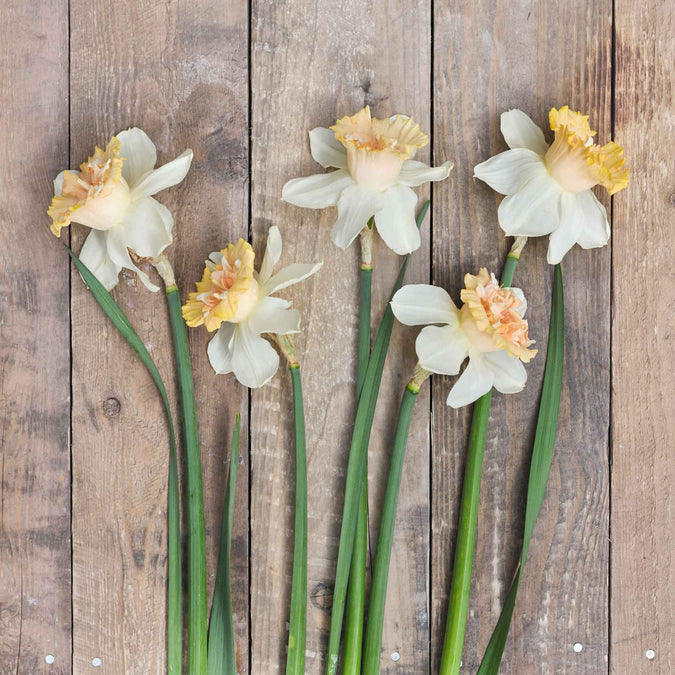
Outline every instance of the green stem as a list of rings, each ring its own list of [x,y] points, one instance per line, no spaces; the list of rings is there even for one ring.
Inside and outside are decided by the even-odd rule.
[[[373,575],[363,661],[363,672],[369,675],[378,675],[380,668],[380,658],[385,605],[395,519],[407,440],[414,406],[420,386],[412,382],[406,387],[401,403],[383,504]]]
[[[204,675],[207,665],[207,607],[204,510],[199,440],[193,379],[187,339],[187,333],[181,310],[181,303],[178,289],[174,284],[166,288],[177,369],[182,415],[182,425],[186,459],[188,552],[188,675]]]
[[[305,675],[305,668],[307,583],[307,470],[304,409],[300,370],[298,363],[290,363],[289,368],[292,381],[294,410],[296,480],[293,566],[289,636],[286,675]]]
[[[326,667],[326,675],[336,675],[338,667],[340,640],[344,615],[348,581],[354,546],[359,507],[368,446],[383,369],[393,326],[393,313],[388,302],[375,339],[363,382],[361,394],[358,399],[347,470],[341,531],[338,552]],[[401,287],[410,257],[409,254],[404,260],[392,292],[392,296]],[[428,200],[418,216],[416,225],[420,226],[429,206]]]
[[[179,492],[176,447],[172,422],[170,428],[171,442],[170,440],[167,526],[168,532],[168,589],[167,612],[167,672],[171,675],[180,675],[182,671],[183,653],[182,643],[183,639],[183,626],[182,613],[183,609],[182,586],[182,561],[180,523],[180,497]],[[168,398],[165,404],[168,410]]]
[[[361,667],[365,602],[366,572],[368,549],[368,516],[367,461],[366,457],[359,505],[354,547],[349,577],[345,621],[342,671],[343,675],[359,675]],[[357,363],[357,397],[360,395],[368,363],[370,351],[372,265],[362,263],[360,277],[359,337]]]
[[[459,674],[467,616],[478,511],[484,449],[492,391],[475,402],[466,461],[459,519],[459,525],[451,584],[451,591],[444,644],[439,675]]]
[[[208,675],[236,675],[236,650],[232,604],[231,575],[232,536],[236,490],[236,483],[240,453],[240,415],[237,414],[232,437],[229,469],[221,525],[218,563],[208,630],[208,660],[207,671]]]
[[[475,402],[474,407],[466,461],[460,508],[459,523],[451,582],[451,588],[445,635],[439,675],[459,675],[467,618],[478,513],[484,451],[492,394],[491,390]],[[500,283],[504,286],[511,286],[515,269],[526,240],[517,238],[506,259]]]

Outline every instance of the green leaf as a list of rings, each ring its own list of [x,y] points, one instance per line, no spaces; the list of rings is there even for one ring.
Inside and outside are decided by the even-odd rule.
[[[363,659],[363,672],[369,675],[378,675],[380,668],[382,635],[387,587],[395,520],[406,446],[413,411],[418,391],[408,386],[405,390],[400,408],[388,474],[378,537],[371,593]]]
[[[366,572],[368,548],[368,494],[367,483],[368,469],[366,460],[364,467],[362,488],[359,506],[354,546],[349,576],[345,618],[342,675],[359,675],[361,667],[366,586]],[[359,329],[357,363],[357,400],[360,395],[367,368],[371,343],[371,313],[372,267],[365,269],[362,265],[360,273]]]
[[[338,553],[327,657],[326,671],[327,675],[336,675],[338,666],[340,641],[345,608],[348,581],[355,540],[356,529],[369,441],[381,379],[392,330],[394,316],[388,302],[377,333],[364,378],[363,385],[358,401],[348,463],[346,480],[342,522]],[[401,287],[409,262],[410,254],[404,260],[390,297]],[[417,219],[417,226],[421,225],[429,206],[428,200],[423,207]]]
[[[193,378],[185,323],[183,319],[179,293],[177,286],[168,286],[166,290],[174,348],[180,398],[183,439],[185,453],[187,505],[188,547],[188,671],[190,675],[203,675],[207,667],[207,601],[204,509],[200,451]]]
[[[179,524],[179,495],[177,473],[176,439],[167,392],[158,370],[144,344],[119,306],[105,288],[70,248],[66,246],[69,254],[88,288],[102,309],[122,336],[136,353],[148,371],[155,384],[164,404],[169,426],[170,449],[169,458],[168,513],[168,589],[167,612],[168,616],[167,629],[167,672],[173,674],[180,675],[182,668],[182,595],[181,542]]]
[[[236,675],[236,652],[232,605],[231,572],[232,533],[234,516],[236,483],[240,452],[240,415],[237,414],[232,437],[230,462],[222,517],[217,571],[209,624],[208,641],[208,675]]]
[[[543,384],[535,437],[533,447],[527,497],[524,536],[519,567],[478,671],[478,675],[497,675],[500,665],[511,622],[522,573],[525,563],[534,526],[544,500],[554,449],[562,387],[564,355],[564,299],[562,274],[559,264],[555,269],[547,352]]]
[[[300,370],[296,364],[289,367],[292,381],[294,405],[295,448],[296,478],[294,544],[289,635],[286,675],[305,675],[306,620],[307,588],[307,471],[304,410]]]

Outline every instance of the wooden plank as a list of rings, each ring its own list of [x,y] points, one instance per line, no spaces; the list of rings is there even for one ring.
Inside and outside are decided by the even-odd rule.
[[[114,133],[133,124],[145,129],[158,146],[159,163],[167,162],[189,146],[195,151],[194,165],[184,184],[158,196],[175,215],[177,240],[169,250],[184,298],[200,275],[206,255],[248,232],[247,193],[247,3],[222,3],[211,0],[186,3],[143,0],[115,4],[72,0],[72,136],[71,163],[82,162],[95,143],[103,143]],[[75,673],[91,669],[92,658],[101,658],[103,672],[158,673],[165,670],[166,496],[168,443],[162,408],[148,375],[101,315],[78,278],[73,278],[73,423],[74,653]],[[244,431],[247,427],[247,393],[242,389],[215,378],[206,358],[206,331],[192,331],[191,340],[200,421],[207,521],[209,580],[212,585],[230,439],[235,412],[242,411]],[[124,275],[115,294],[170,382],[173,369],[173,356],[164,297],[147,292],[133,275]],[[247,469],[239,472],[234,562],[235,611],[241,674],[248,671],[248,560]],[[74,228],[77,247],[83,242],[84,228]]]
[[[546,129],[548,109],[568,103],[575,109],[588,110],[601,139],[610,139],[611,2],[603,0],[592,2],[461,2],[435,3],[434,110],[436,162],[451,158],[457,163],[451,189],[436,189],[434,203],[434,282],[451,289],[457,301],[464,273],[486,266],[498,272],[507,249],[505,239],[497,224],[497,194],[472,177],[474,165],[507,148],[499,131],[499,113],[514,107],[523,109]],[[599,673],[607,671],[609,340],[610,249],[583,251],[577,247],[565,258],[566,338],[565,378],[556,451],[546,500],[535,532],[503,664],[503,673]],[[528,244],[515,276],[515,285],[522,287],[528,297],[531,334],[543,351],[528,367],[529,385],[519,396],[494,395],[486,449],[473,580],[464,658],[466,672],[475,672],[497,619],[516,566],[522,533],[526,482],[546,344],[552,272],[545,260],[547,242],[541,239]],[[471,408],[455,412],[444,405],[452,379],[436,378],[433,398],[432,557],[432,648],[434,669],[440,661],[466,445]],[[583,644],[583,652],[574,652],[573,643]]]
[[[675,301],[672,268],[672,217],[675,200],[673,188],[675,113],[672,77],[675,48],[672,37],[675,30],[675,9],[671,3],[620,1],[616,3],[616,51],[615,136],[626,152],[632,171],[630,186],[614,198],[612,411],[611,620],[610,669],[612,673],[669,673],[675,671],[674,607],[673,586],[674,521],[672,508],[673,458],[675,431],[672,404],[675,388],[670,376],[672,308]]]
[[[71,673],[71,630],[70,587],[71,574],[69,444],[70,415],[69,292],[67,255],[50,233],[45,213],[52,196],[52,181],[68,157],[68,81],[67,4],[53,0],[35,5],[9,1],[0,5],[0,157],[0,286],[2,305],[0,316],[0,670],[15,673]]]
[[[358,301],[358,245],[343,254],[329,238],[336,211],[315,212],[283,204],[280,200],[282,185],[291,178],[323,171],[310,157],[307,132],[314,126],[330,126],[339,115],[352,114],[368,103],[377,117],[405,111],[429,131],[430,33],[430,3],[417,3],[414,13],[400,0],[359,5],[339,0],[318,3],[311,0],[293,0],[282,5],[260,1],[252,6],[252,213],[255,248],[262,252],[267,230],[273,223],[280,226],[285,245],[284,262],[324,259],[324,268],[313,281],[283,293],[303,311],[303,330],[296,343],[303,364],[307,426],[309,490],[309,587],[307,673],[322,673],[330,616],[331,597],[342,511],[345,472],[353,422]],[[294,481],[291,390],[288,375],[282,371],[271,383],[252,396],[251,597],[252,672],[270,674],[284,671],[291,578]],[[428,668],[428,472],[429,468],[428,393],[422,393],[418,401],[400,499],[387,606],[382,672],[412,673]],[[371,496],[371,538],[375,535],[399,400],[414,365],[413,335],[394,331],[370,452]],[[377,326],[400,262],[378,241],[374,276],[373,321]],[[415,254],[407,280],[421,282],[429,279],[429,226],[425,223],[422,249]],[[389,657],[394,650],[402,656],[396,664]],[[427,149],[418,156],[428,161]]]

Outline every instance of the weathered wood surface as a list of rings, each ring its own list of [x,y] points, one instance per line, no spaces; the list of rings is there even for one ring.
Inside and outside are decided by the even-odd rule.
[[[230,7],[208,0],[182,5],[151,2],[93,3],[71,0],[71,52],[71,164],[79,164],[95,144],[132,125],[141,126],[158,145],[159,164],[172,159],[189,146],[195,153],[193,167],[182,185],[157,196],[174,212],[177,240],[169,252],[185,297],[201,274],[205,257],[228,241],[248,234],[247,144],[246,134],[248,115],[247,13],[245,3]],[[93,657],[101,659],[103,672],[163,673],[165,632],[167,433],[161,405],[150,378],[105,319],[78,277],[73,274],[73,551],[74,671],[90,670]],[[216,549],[232,426],[237,410],[243,413],[243,428],[247,429],[247,393],[241,386],[214,376],[206,358],[206,331],[192,331],[196,394],[198,398],[207,517],[209,581],[214,579]],[[123,278],[115,294],[164,374],[173,371],[173,358],[164,293],[151,294],[131,274]],[[243,673],[248,662],[248,564],[247,469],[239,473],[234,565],[236,620]],[[82,240],[83,228],[75,228],[78,247]],[[246,466],[247,434],[241,439]]]
[[[345,474],[355,406],[355,360],[358,317],[359,242],[344,252],[335,248],[329,235],[337,210],[315,212],[284,204],[280,199],[282,185],[291,178],[325,171],[309,155],[308,131],[316,126],[330,127],[336,118],[369,104],[380,118],[398,111],[411,114],[426,130],[430,130],[430,3],[419,3],[411,15],[403,2],[376,2],[358,8],[346,0],[319,3],[301,0],[282,7],[271,2],[253,5],[252,40],[252,200],[253,238],[260,251],[270,224],[281,227],[288,261],[322,259],[325,267],[311,284],[290,289],[287,296],[303,309],[303,330],[297,341],[303,365],[307,424],[309,499],[309,588],[307,672],[321,673],[329,628],[331,596],[340,531]],[[251,603],[252,673],[283,673],[292,563],[293,446],[291,424],[291,388],[286,372],[252,396]],[[401,495],[383,645],[383,672],[419,672],[428,668],[429,629],[427,604],[429,543],[428,482],[429,469],[428,394],[419,397]],[[413,336],[396,330],[393,336],[370,446],[370,520],[371,552],[374,557],[380,506],[399,401],[414,366]],[[377,327],[401,261],[377,241],[373,287],[373,326]],[[423,282],[429,279],[429,221],[423,227],[424,244],[410,265],[407,280]],[[387,656],[398,650],[402,659],[396,664]],[[427,149],[418,156],[429,161]]]
[[[463,273],[485,265],[498,272],[507,245],[496,223],[497,196],[471,176],[474,164],[503,149],[498,113],[519,106],[545,126],[549,107],[566,104],[590,111],[601,141],[613,137],[624,146],[633,171],[631,186],[614,199],[612,250],[573,251],[564,262],[567,353],[559,434],[548,493],[533,541],[503,665],[503,673],[668,673],[673,669],[671,456],[673,448],[669,331],[673,300],[669,230],[673,203],[673,7],[630,0],[582,2],[430,2],[319,0],[277,2],[156,1],[7,3],[0,5],[0,149],[2,506],[0,524],[0,673],[91,672],[96,657],[103,673],[164,673],[167,435],[163,412],[150,378],[98,309],[47,228],[46,210],[55,173],[80,161],[117,131],[136,124],[157,143],[160,164],[191,146],[196,156],[185,183],[158,196],[175,214],[177,239],[170,252],[184,297],[199,277],[205,255],[242,236],[262,253],[269,225],[280,226],[285,246],[282,262],[324,259],[325,267],[314,279],[285,293],[303,312],[303,331],[296,341],[303,365],[309,466],[309,587],[307,673],[320,673],[326,644],[347,457],[354,408],[358,247],[338,252],[328,236],[336,213],[301,210],[280,202],[281,186],[290,178],[322,171],[309,154],[307,131],[370,103],[375,115],[409,112],[434,139],[419,159],[456,162],[451,178],[433,189],[433,208],[406,280],[439,283],[457,295]],[[240,674],[283,673],[290,592],[294,477],[290,382],[285,370],[251,398],[249,466],[249,395],[229,377],[213,375],[206,358],[206,330],[194,330],[191,339],[200,417],[211,588],[234,413],[241,411],[243,434],[235,521],[234,593]],[[435,673],[440,655],[469,411],[453,412],[444,406],[450,379],[437,378],[420,396],[410,437],[393,550],[382,657],[382,673]],[[518,560],[530,449],[544,360],[543,352],[529,366],[530,385],[520,397],[494,396],[484,473],[474,580],[464,661],[466,672],[475,672]],[[371,443],[370,532],[375,538],[397,406],[412,365],[415,330],[395,327]],[[173,357],[163,294],[152,295],[126,274],[115,293],[164,373],[171,373]],[[544,241],[528,243],[514,282],[528,293],[531,333],[545,350],[551,282]],[[373,322],[377,326],[399,262],[379,244],[374,275]],[[72,241],[77,250],[86,231],[75,226]]]
[[[474,165],[507,148],[499,131],[499,114],[511,108],[521,108],[546,129],[549,107],[568,104],[575,109],[590,110],[601,138],[610,138],[611,62],[611,2],[549,3],[512,2],[442,3],[435,5],[434,142],[437,162],[452,157],[457,164],[451,191],[441,188],[434,191],[434,281],[458,294],[464,274],[485,265],[499,273],[507,247],[495,215],[499,196],[472,176]],[[565,378],[556,449],[546,501],[536,528],[502,667],[504,673],[599,673],[607,671],[608,535],[609,316],[610,250],[583,251],[576,247],[564,260],[566,312]],[[493,396],[484,467],[471,600],[463,660],[467,672],[476,672],[515,571],[521,544],[527,475],[545,355],[552,272],[546,261],[546,238],[528,243],[513,280],[528,296],[530,333],[542,351],[528,366],[529,385],[519,396]],[[440,660],[467,437],[472,410],[453,411],[444,404],[451,381],[438,378],[434,383],[432,518],[432,646],[434,669]],[[572,650],[576,642],[584,645],[581,654]],[[583,30],[560,30],[573,25],[585,26]]]
[[[0,460],[0,672],[5,673],[69,673],[71,660],[70,428],[69,270],[66,252],[55,242],[44,222],[44,205],[51,197],[51,180],[68,157],[68,77],[67,6],[55,0],[34,6],[24,3],[1,3],[0,8],[0,182]],[[46,656],[54,665],[46,666]]]
[[[612,376],[613,403],[612,424],[611,541],[610,672],[615,675],[626,673],[675,673],[674,528],[673,497],[675,433],[672,332],[675,280],[671,263],[675,252],[672,230],[675,211],[675,154],[673,144],[675,133],[675,97],[673,86],[675,7],[670,3],[652,2],[644,3],[622,0],[616,3],[616,64],[615,121],[616,137],[623,143],[635,169],[631,189],[614,201]]]

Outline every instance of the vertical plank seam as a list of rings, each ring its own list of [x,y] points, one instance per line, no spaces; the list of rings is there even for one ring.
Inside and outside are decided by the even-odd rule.
[[[69,256],[63,256],[67,258],[68,272],[68,315],[69,337],[69,372],[70,376],[69,389],[70,399],[69,403],[68,438],[69,466],[69,480],[70,556],[70,651],[71,672],[74,672],[74,618],[74,542],[73,519],[73,355],[73,331],[72,290],[73,278],[72,267]],[[72,151],[71,106],[72,101],[71,82],[71,2],[68,0],[67,7],[67,80],[68,84],[67,91],[67,126],[68,148],[68,169],[72,163],[71,155]],[[68,228],[68,241],[72,246],[72,228]]]
[[[612,508],[613,444],[613,343],[614,339],[613,330],[614,304],[614,248],[613,244],[614,222],[614,197],[610,197],[610,231],[612,235],[609,242],[609,297],[610,314],[609,319],[609,391],[608,400],[609,404],[608,425],[608,540],[607,579],[607,673],[611,673],[612,651],[612,622],[611,618],[612,592]],[[610,70],[610,125],[611,139],[615,140],[616,133],[616,0],[611,1],[611,47]]]
[[[252,623],[252,554],[253,556],[251,518],[253,477],[252,472],[252,396],[251,389],[247,389],[247,438],[248,460],[248,512],[247,516],[248,526],[248,567],[247,572],[248,594],[248,674],[252,674],[253,654]],[[247,153],[248,207],[247,221],[248,225],[248,240],[252,243],[253,229],[252,192],[252,157],[253,135],[253,112],[252,108],[253,100],[253,77],[252,62],[253,50],[252,46],[253,40],[253,0],[247,0],[248,4],[247,68],[248,76],[248,142]]]
[[[428,586],[427,611],[428,641],[428,674],[432,675],[432,637],[433,623],[432,619],[433,605],[433,552],[434,548],[433,529],[433,500],[432,496],[433,482],[434,442],[432,425],[434,400],[433,391],[434,381],[433,377],[429,384],[429,412],[428,421],[429,455],[428,491],[429,507],[428,516],[429,538],[427,581]],[[434,48],[435,0],[430,0],[430,39],[429,60],[430,68],[429,77],[430,115],[429,119],[431,144],[430,151],[431,165],[436,165],[435,148],[434,105]],[[430,187],[429,229],[430,233],[429,256],[429,284],[433,284],[434,274],[434,184],[432,180]]]

